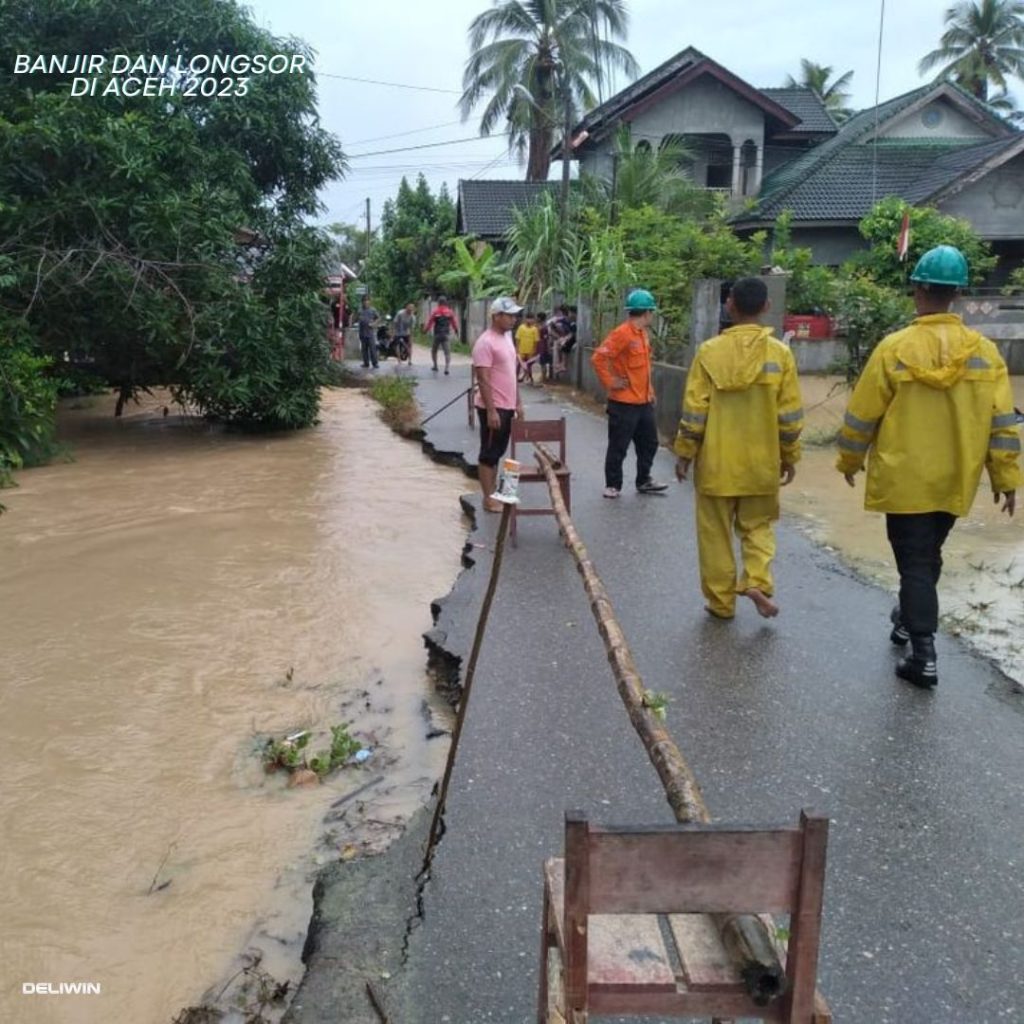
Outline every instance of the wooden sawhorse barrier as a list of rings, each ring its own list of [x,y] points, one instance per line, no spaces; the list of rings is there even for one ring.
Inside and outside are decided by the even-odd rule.
[[[590,824],[581,811],[566,814],[565,857],[546,861],[538,1005],[538,1024],[586,1024],[589,1015],[682,1017],[711,1016],[722,1024],[738,1017],[792,1024],[832,1024],[828,1007],[815,990],[829,819],[802,812],[799,826],[768,829],[711,825],[682,825],[645,828],[602,827]],[[710,914],[789,913],[789,944],[778,951],[788,981],[784,994],[766,1006],[755,1004],[723,946]]]

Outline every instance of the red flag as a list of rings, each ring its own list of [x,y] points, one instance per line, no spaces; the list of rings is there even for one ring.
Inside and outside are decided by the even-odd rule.
[[[909,210],[905,210],[903,216],[902,223],[897,245],[898,256],[901,261],[905,261],[908,255],[910,234],[910,219]]]

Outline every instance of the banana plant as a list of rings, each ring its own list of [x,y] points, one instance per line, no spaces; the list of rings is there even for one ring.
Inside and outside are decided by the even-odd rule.
[[[471,251],[470,244],[471,238],[457,237],[451,240],[458,266],[438,276],[439,283],[451,292],[465,294],[470,300],[492,296],[515,290],[515,284],[490,243],[475,243]]]

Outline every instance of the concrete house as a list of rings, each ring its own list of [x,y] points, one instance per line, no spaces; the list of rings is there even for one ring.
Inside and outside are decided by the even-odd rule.
[[[818,262],[836,265],[864,244],[856,225],[877,200],[894,194],[915,205],[927,205],[968,220],[999,256],[1004,271],[1024,260],[1024,136],[968,93],[949,83],[933,83],[854,115],[830,138],[765,177],[755,207],[734,217],[733,224],[741,232],[769,226],[783,209],[792,211],[794,243],[811,247]]]
[[[893,195],[967,219],[1002,259],[994,283],[1024,260],[1024,135],[970,94],[950,83],[932,83],[860,112],[841,125],[835,123],[815,92],[801,88],[755,88],[698,50],[687,48],[594,109],[573,128],[573,152],[580,171],[610,180],[614,174],[615,133],[628,124],[634,145],[657,147],[680,139],[690,155],[685,168],[698,186],[723,193],[735,211],[731,222],[741,235],[771,226],[783,210],[792,211],[794,243],[811,248],[818,262],[836,266],[864,245],[856,226],[877,200]],[[459,229],[496,242],[510,224],[510,209],[528,205],[554,183],[464,181],[459,184]]]

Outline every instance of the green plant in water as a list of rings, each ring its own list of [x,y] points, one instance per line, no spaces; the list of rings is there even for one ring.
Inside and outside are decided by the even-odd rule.
[[[362,749],[362,745],[348,733],[348,723],[343,723],[331,728],[332,737],[330,749],[319,753],[309,760],[309,768],[322,777],[335,769],[344,765],[357,753]]]
[[[305,766],[305,756],[303,752],[308,745],[311,736],[308,731],[278,740],[270,739],[265,746],[262,759],[265,767],[269,772],[281,768],[292,771]]]

